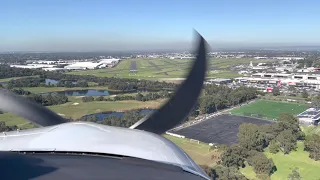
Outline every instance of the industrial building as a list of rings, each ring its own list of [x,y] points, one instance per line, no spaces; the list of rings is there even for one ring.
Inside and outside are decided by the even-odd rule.
[[[262,84],[274,84],[274,85],[280,82],[282,86],[283,85],[287,85],[311,87],[318,89],[320,89],[320,75],[318,74],[292,74],[272,73],[256,73],[251,75],[251,77],[243,77],[235,78],[236,81],[239,82],[255,83]]]
[[[91,69],[95,69],[99,67],[99,66],[103,64],[101,63],[85,62],[77,62],[73,64],[71,64],[69,65],[64,67],[65,69],[72,70],[80,70]]]
[[[232,79],[228,79],[218,78],[217,79],[213,79],[207,80],[205,84],[227,84],[232,82]]]
[[[310,108],[305,111],[297,115],[298,119],[299,117],[299,121],[301,124],[310,125],[318,125],[320,118],[320,109]]]

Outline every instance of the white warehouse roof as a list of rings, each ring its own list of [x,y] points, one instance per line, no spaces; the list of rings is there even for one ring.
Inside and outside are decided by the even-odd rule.
[[[101,58],[100,63],[107,64],[108,64],[119,61],[121,59],[117,59],[111,58],[113,59],[102,59]]]
[[[67,66],[65,66],[65,69],[84,69],[88,68],[89,69],[93,69],[99,66],[100,65],[102,64],[100,63],[84,62],[78,62]]]

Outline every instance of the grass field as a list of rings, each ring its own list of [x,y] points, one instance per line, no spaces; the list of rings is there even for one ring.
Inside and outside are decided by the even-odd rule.
[[[259,114],[266,118],[270,119],[274,119],[278,118],[279,114],[283,112],[289,113],[295,115],[296,115],[302,112],[308,108],[308,106],[304,104],[291,103],[283,102],[271,101],[263,100],[259,100],[257,101],[249,104],[229,111],[233,114],[238,115],[255,114]]]
[[[169,135],[165,135],[163,136],[170,140],[177,145],[187,153],[197,164],[201,165],[205,165],[212,166],[216,164],[216,160],[211,158],[212,156],[213,155],[220,156],[220,152],[216,151],[218,150],[213,150],[209,151],[210,147],[208,144],[199,142],[201,143],[199,144],[197,143],[188,139],[184,139],[175,137]]]
[[[185,77],[187,73],[191,66],[192,60],[184,59],[133,59],[131,60],[124,60],[119,63],[116,67],[109,69],[88,70],[84,71],[78,71],[70,72],[70,74],[83,75],[92,75],[102,77],[114,77],[129,78],[148,79],[177,78],[181,78]],[[241,76],[226,69],[237,64],[249,64],[252,59],[210,59],[208,64],[209,68],[207,76],[214,78],[229,78]],[[129,73],[130,67],[132,61],[136,61],[137,73]],[[264,62],[265,60],[258,62]],[[152,64],[148,63],[151,62]]]
[[[134,109],[147,108],[159,108],[161,104],[167,101],[163,99],[152,101],[143,102],[134,100],[128,101],[117,101],[113,102],[109,101],[101,101],[85,102],[87,103],[82,102],[81,97],[68,97],[70,102],[64,104],[53,106],[49,106],[48,108],[57,113],[65,117],[70,117],[76,119],[88,114],[98,113],[105,111],[122,111]],[[25,128],[31,125],[24,119],[20,117],[14,115],[10,113],[5,113],[0,115],[0,121],[4,121],[8,125],[17,125]],[[73,103],[80,103],[76,105]]]
[[[308,152],[304,151],[303,150],[304,147],[303,142],[298,142],[298,147],[296,151],[292,152],[288,155],[284,155],[283,153],[272,154],[268,152],[268,150],[265,152],[268,158],[272,158],[277,168],[277,170],[271,177],[272,180],[282,180],[287,179],[288,174],[291,173],[292,169],[296,167],[299,168],[300,174],[301,175],[303,179],[310,180],[316,180],[320,179],[320,175],[319,171],[320,167],[320,163],[319,161],[315,161],[309,158],[308,156]],[[255,174],[253,171],[252,167],[246,167],[240,171],[246,176],[251,179],[255,179]]]

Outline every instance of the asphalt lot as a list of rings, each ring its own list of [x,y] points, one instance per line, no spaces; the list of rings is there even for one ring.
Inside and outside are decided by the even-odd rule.
[[[201,141],[207,143],[228,144],[228,145],[237,143],[238,139],[237,135],[239,127],[242,123],[251,123],[259,125],[267,124],[268,123],[273,123],[270,121],[262,120],[258,119],[240,116],[230,115],[221,115],[204,121],[194,125],[181,129],[174,131],[170,131],[170,132],[181,135],[185,136],[185,137]]]

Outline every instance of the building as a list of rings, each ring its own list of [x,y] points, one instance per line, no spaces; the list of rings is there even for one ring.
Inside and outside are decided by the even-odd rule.
[[[206,81],[207,83],[205,84],[225,84],[232,83],[232,79],[226,79],[218,78],[216,79],[211,79]]]
[[[41,68],[45,71],[63,71],[67,69],[61,68]]]
[[[299,121],[301,124],[310,125],[318,125],[320,118],[320,109],[310,108],[305,111],[297,115],[298,119],[299,117]]]
[[[272,84],[276,85],[280,80],[281,84],[282,85],[290,85],[304,87],[311,87],[315,88],[320,89],[320,75],[318,74],[293,74],[273,73],[256,73],[251,75],[251,77],[242,77],[236,78],[234,79],[238,82],[259,83],[257,84]]]
[[[113,67],[120,62],[120,59],[116,59],[112,58],[113,59],[101,59],[99,63],[101,63],[101,64],[105,66],[103,67]]]
[[[76,62],[76,63],[66,66],[63,68],[70,70],[80,70],[91,69],[95,69],[99,67],[102,63],[85,62],[84,62]]]

